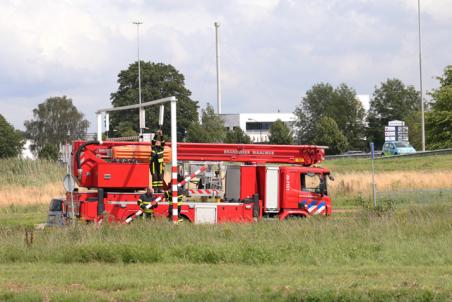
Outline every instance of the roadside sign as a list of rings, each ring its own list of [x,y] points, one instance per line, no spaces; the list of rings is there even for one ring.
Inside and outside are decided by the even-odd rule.
[[[405,126],[405,122],[404,121],[394,120],[393,121],[389,121],[388,124],[388,126]]]
[[[67,192],[73,192],[75,187],[75,180],[73,176],[69,174],[67,174],[64,178],[63,183],[64,187]]]
[[[385,126],[385,142],[400,141],[404,141],[408,142],[409,141],[408,134],[408,127],[406,126],[404,121],[394,120],[388,122],[388,126]]]
[[[404,126],[399,126],[401,127],[397,127],[397,132],[400,133],[408,133],[408,127]]]

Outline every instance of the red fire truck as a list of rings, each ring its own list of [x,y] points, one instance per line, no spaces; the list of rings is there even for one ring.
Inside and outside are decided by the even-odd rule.
[[[209,162],[221,163],[225,169],[221,173],[224,185],[220,197],[210,202],[195,200],[189,196],[185,197],[180,208],[180,217],[194,223],[251,222],[266,218],[276,218],[283,220],[289,217],[306,217],[314,215],[329,215],[333,212],[327,188],[327,180],[331,178],[329,170],[314,165],[324,160],[324,151],[322,147],[307,145],[202,144],[198,143],[177,143],[177,159],[180,168],[184,162],[196,162],[202,165]],[[72,146],[72,174],[79,188],[66,193],[66,199],[53,199],[50,208],[62,213],[63,220],[73,218],[88,222],[108,221],[113,222],[129,222],[141,212],[136,202],[150,182],[149,167],[150,143],[140,142],[87,141],[75,141]],[[155,217],[168,217],[169,202],[161,194],[160,201],[154,211]],[[167,148],[173,147],[167,143]],[[172,152],[166,152],[167,157]],[[60,220],[54,217],[53,221]]]

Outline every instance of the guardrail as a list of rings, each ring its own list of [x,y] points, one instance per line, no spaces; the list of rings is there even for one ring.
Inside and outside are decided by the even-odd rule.
[[[382,157],[381,155],[381,151],[376,151],[375,154],[375,159],[382,160],[397,158],[415,157],[419,157],[430,156],[448,154],[452,154],[452,148],[448,148],[450,149],[444,149],[428,151],[420,151],[415,153],[409,154],[400,155],[386,156]],[[339,155],[329,155],[325,156],[325,160],[335,159],[346,158],[371,158],[371,153],[366,153],[368,154],[361,154]]]

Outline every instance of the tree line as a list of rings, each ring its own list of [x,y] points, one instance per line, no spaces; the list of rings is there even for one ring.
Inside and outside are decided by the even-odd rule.
[[[384,142],[384,126],[391,120],[404,120],[409,128],[409,141],[419,150],[421,146],[420,104],[420,93],[412,86],[406,85],[398,79],[387,79],[375,88],[370,101],[370,110],[366,113],[353,88],[344,83],[334,87],[328,83],[319,83],[310,88],[295,107],[294,112],[297,120],[291,129],[279,119],[273,123],[269,131],[269,144],[312,144],[329,146],[328,153],[337,154],[351,149],[366,150],[369,142],[374,142],[379,149]],[[192,99],[190,90],[186,88],[184,75],[171,65],[161,63],[141,62],[142,97],[143,102],[175,95],[178,100],[177,112],[178,120],[178,139],[182,141],[197,142],[251,143],[250,137],[239,127],[230,130],[225,129],[224,122],[215,112],[210,104],[201,110],[201,116],[198,115],[199,103]],[[0,114],[0,157],[13,157],[19,154],[26,139],[32,140],[32,151],[41,158],[55,159],[58,155],[58,145],[72,140],[85,138],[89,125],[83,114],[74,105],[69,97],[50,97],[33,110],[33,118],[24,122],[26,130],[22,132],[15,129]],[[426,127],[427,149],[452,148],[452,66],[447,66],[442,76],[437,77],[439,87],[429,92],[430,101],[426,105],[425,123]],[[118,74],[118,89],[110,95],[112,105],[116,107],[135,104],[138,97],[138,65],[136,61]],[[137,109],[110,113],[110,130],[107,137],[132,136],[139,134]],[[151,131],[158,128],[158,106],[146,107],[146,125]],[[169,123],[164,123],[163,128],[164,133],[170,133]],[[170,111],[165,109],[165,121],[170,119]]]

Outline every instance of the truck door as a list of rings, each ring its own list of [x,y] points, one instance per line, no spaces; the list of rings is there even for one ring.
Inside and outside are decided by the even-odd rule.
[[[303,172],[300,175],[300,180],[301,190],[299,196],[300,203],[299,206],[306,209],[310,215],[325,214],[327,210],[327,205],[331,203],[327,193],[327,184],[326,177],[323,173]]]

